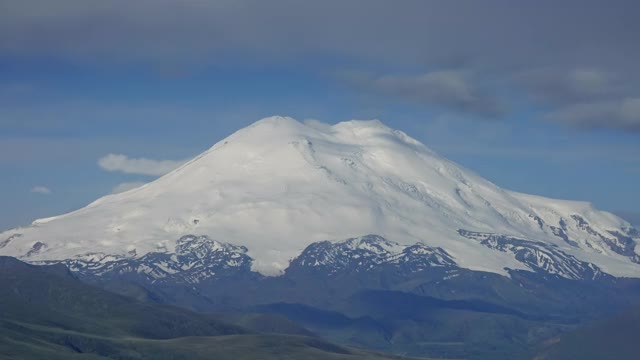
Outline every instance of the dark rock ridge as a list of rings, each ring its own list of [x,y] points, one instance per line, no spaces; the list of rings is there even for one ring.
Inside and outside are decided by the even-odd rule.
[[[640,264],[640,256],[634,252],[636,244],[632,237],[638,234],[636,230],[632,228],[624,229],[626,235],[617,231],[609,231],[610,234],[614,236],[613,238],[606,236],[601,233],[594,230],[585,219],[578,215],[572,215],[571,217],[577,224],[578,228],[593,236],[600,238],[610,249],[616,253],[627,257],[635,263]]]
[[[604,277],[611,277],[594,264],[582,261],[558,249],[554,246],[541,242],[527,240],[505,235],[468,231],[460,228],[458,232],[461,236],[478,241],[483,245],[494,250],[510,253],[514,255],[515,259],[522,263],[537,273],[546,273],[558,275],[567,279],[580,280],[595,280]]]
[[[13,234],[1,242],[0,243],[0,249],[4,248],[5,247],[14,239],[22,237],[22,234]]]
[[[211,239],[206,236],[186,235],[177,241],[174,253],[151,252],[139,257],[132,256],[128,257],[93,253],[61,261],[44,261],[39,264],[64,263],[72,271],[82,277],[119,278],[148,283],[187,283],[194,284],[202,281],[239,276],[261,277],[250,270],[253,259],[247,255],[248,249],[243,246],[238,246]],[[287,274],[300,273],[324,274],[330,276],[342,273],[362,273],[384,268],[392,269],[397,273],[416,273],[433,267],[448,268],[457,268],[455,260],[443,249],[418,243],[411,245],[401,245],[377,235],[368,235],[337,242],[324,241],[311,244],[296,258],[291,261]]]
[[[47,245],[44,243],[40,242],[36,242],[32,247],[25,255],[25,257],[29,257],[33,255],[35,255],[39,253],[43,250],[47,248]]]
[[[559,222],[558,227],[550,225],[549,227],[552,231],[554,235],[562,239],[571,246],[579,248],[579,244],[575,241],[571,240],[567,234],[567,225],[564,219],[560,219]]]
[[[436,247],[430,247],[421,243],[417,243],[413,245],[401,245],[377,235],[367,235],[356,238],[352,238],[339,242],[324,241],[311,244],[296,258],[290,264],[287,273],[298,272],[296,271],[323,273],[331,276],[339,273],[358,272],[367,272],[383,266],[393,267],[404,272],[418,272],[433,267],[453,267],[457,266],[453,258],[443,249]]]
[[[62,261],[74,272],[82,276],[88,276],[136,278],[153,283],[157,282],[196,283],[214,277],[226,277],[244,273],[250,273],[252,259],[246,254],[248,250],[243,246],[237,246],[211,239],[206,236],[187,235],[180,238],[177,242],[174,253],[166,253],[152,252],[139,257],[128,257],[99,254],[89,254],[79,257]]]
[[[152,283],[178,283],[194,284],[207,280],[215,281],[219,279],[242,276],[252,278],[263,277],[251,270],[253,259],[249,256],[247,247],[233,245],[204,236],[186,235],[177,241],[174,252],[153,252],[140,256],[120,256],[92,253],[65,260],[37,262],[42,264],[63,263],[72,271],[81,277],[117,278]],[[305,248],[299,256],[291,260],[285,274],[317,274],[330,277],[340,274],[370,273],[379,270],[408,275],[434,269],[459,269],[455,259],[444,249],[423,244],[403,245],[390,241],[379,235],[367,235],[338,242],[325,241],[313,243]],[[474,240],[491,249],[512,254],[514,258],[536,273],[553,275],[573,280],[593,280],[611,276],[592,263],[582,261],[552,245],[506,235],[475,232],[461,229],[457,232],[466,238]],[[611,233],[622,243],[634,240],[622,233]]]

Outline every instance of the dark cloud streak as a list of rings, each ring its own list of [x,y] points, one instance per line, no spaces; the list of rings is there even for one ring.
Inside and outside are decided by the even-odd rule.
[[[73,58],[86,58],[96,61],[120,60],[179,61],[198,61],[200,56],[210,56],[205,60],[214,62],[229,55],[248,54],[265,58],[293,61],[300,56],[326,54],[376,62],[450,65],[451,61],[476,62],[500,71],[507,66],[519,67],[530,62],[541,64],[574,64],[577,56],[588,62],[603,63],[634,63],[640,51],[636,45],[636,35],[640,27],[635,16],[640,6],[636,2],[568,1],[559,4],[553,0],[514,4],[508,1],[472,1],[440,2],[406,1],[401,2],[373,0],[305,2],[289,1],[252,1],[234,0],[206,2],[198,1],[181,2],[164,0],[112,1],[61,0],[54,3],[44,0],[4,1],[0,17],[0,51],[6,54],[37,54]]]
[[[0,59],[41,57],[91,65],[148,64],[162,68],[176,69],[225,64],[259,66],[266,64],[301,65],[323,71],[358,66],[382,75],[364,77],[351,83],[359,88],[409,101],[487,117],[498,117],[505,109],[495,93],[523,92],[550,109],[547,119],[582,128],[611,128],[624,131],[637,131],[636,109],[628,100],[640,97],[640,75],[637,69],[640,53],[636,35],[640,33],[640,3],[636,1],[542,1],[514,3],[510,1],[393,1],[371,0],[302,2],[289,0],[263,1],[236,0],[202,1],[141,0],[137,1],[38,0],[0,1]],[[488,90],[484,83],[487,78],[495,79],[505,88]],[[422,75],[406,75],[407,69]],[[483,76],[460,76],[469,73]]]
[[[640,133],[640,98],[628,98],[620,100],[573,104],[562,107],[545,115],[545,119],[552,121],[558,122],[580,128],[592,129],[597,128],[607,128]]]
[[[498,98],[485,88],[478,86],[479,81],[475,81],[470,74],[459,71],[435,71],[428,73],[407,76],[391,75],[375,76],[364,73],[347,73],[340,76],[342,80],[363,92],[371,92],[423,105],[442,108],[457,112],[475,115],[485,118],[494,118],[501,117],[505,110]]]
[[[560,105],[609,98],[614,98],[624,93],[626,89],[616,72],[592,68],[576,68],[548,68],[532,69],[515,75],[515,81],[522,86],[539,102]]]

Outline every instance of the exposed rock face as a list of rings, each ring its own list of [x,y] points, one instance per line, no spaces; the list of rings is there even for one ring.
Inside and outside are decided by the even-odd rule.
[[[206,236],[187,235],[182,237],[178,240],[174,253],[148,253],[140,257],[117,257],[101,254],[90,254],[63,261],[71,270],[78,273],[82,276],[93,276],[108,277],[121,276],[126,278],[136,277],[140,280],[149,281],[153,283],[160,281],[183,283],[196,283],[209,279],[231,276],[241,273],[250,273],[252,259],[246,255],[247,249],[241,246],[236,246],[211,239]]]
[[[247,248],[211,239],[206,236],[187,235],[178,239],[175,252],[169,253],[152,252],[139,257],[120,257],[94,253],[61,261],[80,276],[108,278],[119,277],[153,283],[163,282],[172,283],[198,283],[204,281],[238,276],[261,277],[251,270],[252,258],[247,255]],[[311,244],[297,257],[292,260],[285,273],[289,275],[303,273],[329,277],[339,275],[391,270],[394,274],[410,276],[415,273],[437,269],[460,269],[453,257],[443,249],[430,247],[424,244],[402,245],[377,235],[367,235],[336,242],[324,241]],[[476,241],[490,249],[511,254],[519,262],[536,273],[557,275],[572,280],[594,280],[610,276],[594,264],[581,261],[553,246],[543,243],[503,235],[468,231],[460,229],[458,233],[467,238]],[[58,261],[46,261],[41,263],[50,264]]]
[[[326,241],[311,244],[296,258],[292,261],[287,271],[308,271],[333,275],[338,273],[357,272],[366,272],[384,266],[390,266],[406,272],[417,272],[433,267],[452,267],[457,266],[453,258],[443,249],[430,247],[420,243],[412,245],[402,245],[389,241],[379,235],[367,235],[362,237],[348,239],[340,242],[332,242]]]
[[[515,258],[535,272],[553,274],[561,276],[565,278],[577,280],[595,280],[608,275],[604,273],[601,269],[594,264],[578,260],[573,256],[543,242],[531,241],[503,235],[485,233],[473,232],[460,229],[459,233],[467,238],[476,240],[487,247],[496,250],[513,254]]]

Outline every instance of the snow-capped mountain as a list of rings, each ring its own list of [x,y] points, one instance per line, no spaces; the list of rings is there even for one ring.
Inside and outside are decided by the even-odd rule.
[[[207,256],[234,254],[241,267],[250,264],[252,270],[268,275],[281,274],[309,246],[316,243],[331,247],[330,254],[351,253],[348,241],[335,249],[322,241],[341,241],[373,233],[385,238],[383,259],[420,254],[465,268],[507,274],[505,268],[549,272],[575,279],[575,269],[580,268],[594,276],[602,272],[618,276],[640,277],[639,234],[629,223],[586,202],[558,200],[508,191],[440,156],[416,140],[377,121],[349,121],[331,125],[315,122],[302,123],[288,117],[270,117],[236,132],[181,167],[151,183],[123,193],[106,196],[79,210],[59,216],[34,221],[30,226],[0,233],[0,255],[14,256],[30,262],[55,261],[80,261],[82,266],[102,267],[106,264],[132,260],[139,262],[149,256],[160,257],[155,274],[192,270],[187,263],[210,272],[218,271],[201,261],[200,250]],[[191,242],[185,254],[184,240],[205,239],[201,248]],[[367,260],[381,261],[369,250]],[[230,261],[226,256],[220,266]]]

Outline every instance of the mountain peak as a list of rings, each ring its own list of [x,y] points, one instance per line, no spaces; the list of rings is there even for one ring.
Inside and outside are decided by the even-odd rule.
[[[392,131],[392,129],[386,125],[381,121],[377,119],[365,120],[357,120],[353,119],[355,120],[351,120],[340,122],[334,126],[340,128],[350,128],[355,129],[360,128],[377,129],[388,130]]]
[[[277,127],[281,129],[286,128],[299,128],[305,125],[291,117],[285,116],[271,116],[259,120],[250,125],[248,128],[259,127]]]
[[[328,124],[312,119],[301,122],[293,118],[284,116],[270,116],[257,121],[247,127],[236,132],[232,137],[241,137],[249,134],[265,138],[268,137],[279,137],[297,135],[303,137],[322,138],[336,142],[352,142],[356,138],[370,138],[379,137],[385,135],[400,138],[408,137],[404,133],[390,128],[377,119],[369,120],[352,120],[340,122],[334,125]],[[256,140],[251,138],[252,141]]]
[[[23,257],[30,261],[69,259],[87,252],[138,258],[148,253],[173,253],[180,237],[196,234],[246,249],[254,270],[270,276],[282,273],[293,259],[313,242],[357,238],[365,234],[376,234],[403,246],[419,243],[445,250],[463,267],[506,274],[504,268],[527,269],[509,253],[494,250],[480,241],[462,236],[459,231],[498,234],[548,243],[572,256],[582,256],[613,275],[638,276],[638,265],[632,262],[636,235],[629,230],[629,224],[614,216],[577,203],[531,196],[507,191],[435,153],[403,132],[389,128],[378,120],[353,120],[331,125],[312,120],[301,122],[289,117],[276,116],[263,119],[229,136],[181,167],[142,188],[102,198],[82,209],[0,234],[0,255]]]

